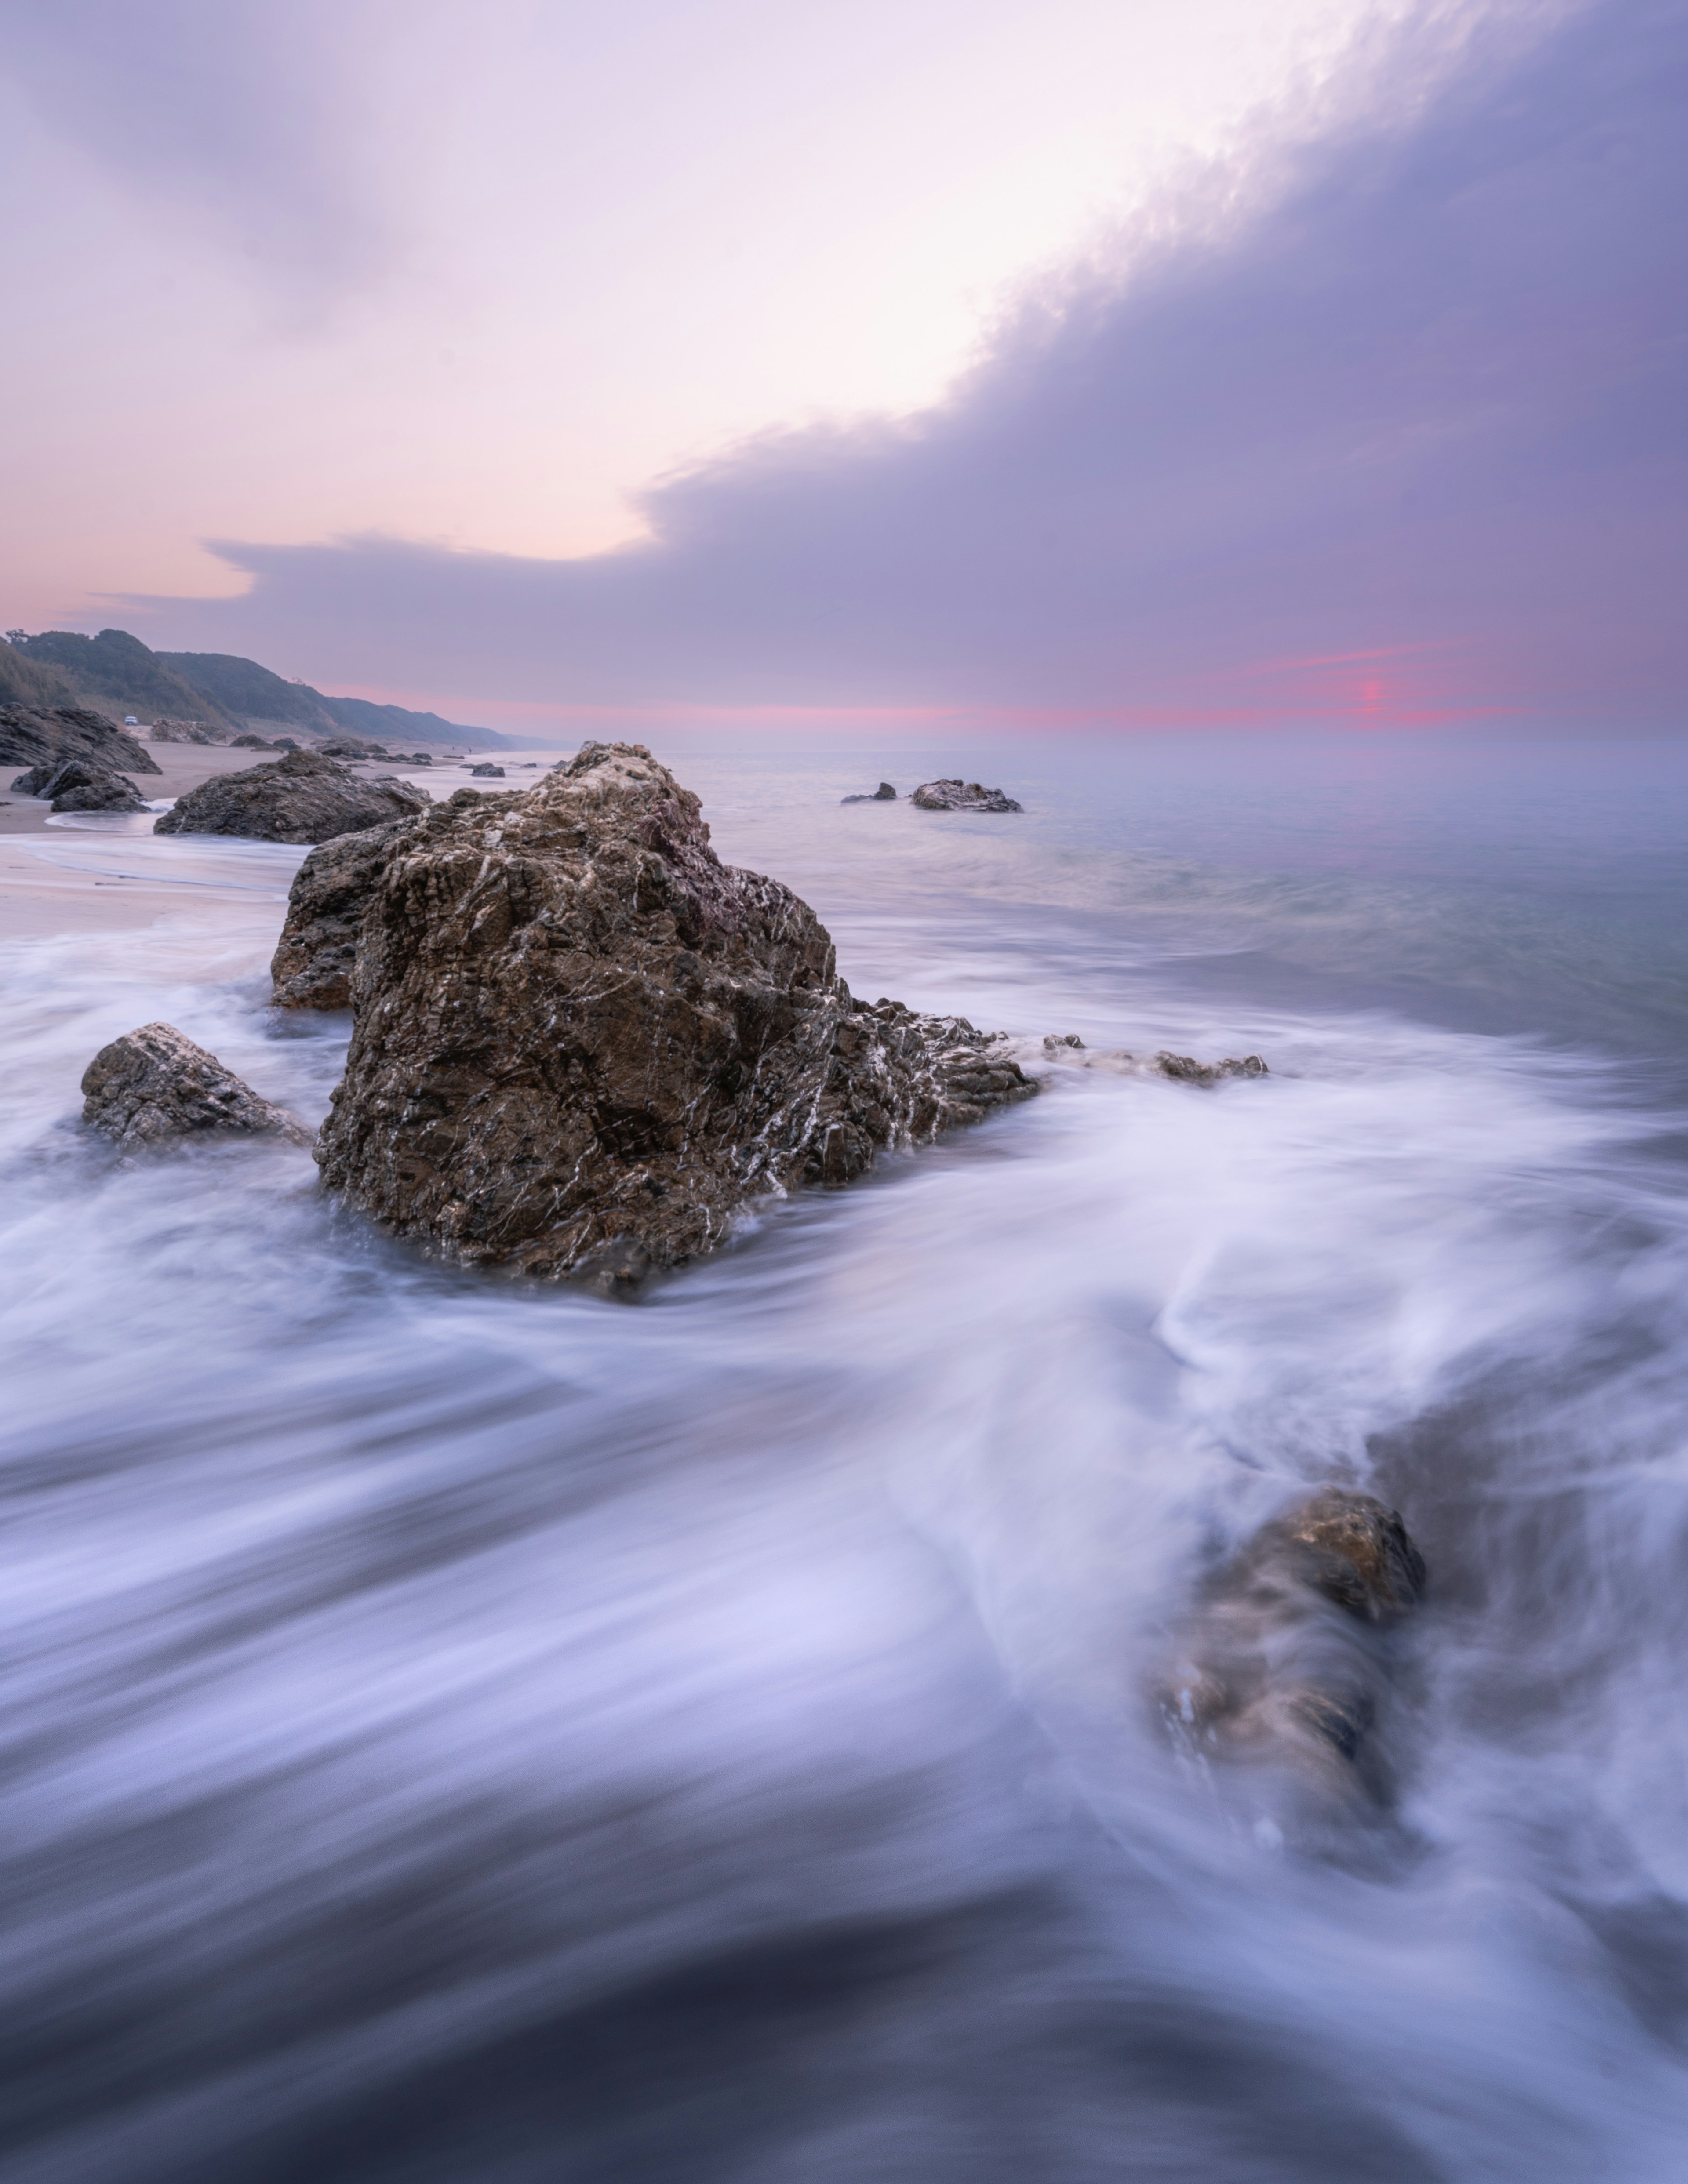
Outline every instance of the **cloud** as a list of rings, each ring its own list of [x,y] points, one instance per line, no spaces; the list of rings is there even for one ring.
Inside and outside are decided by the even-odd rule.
[[[0,0],[0,67],[49,128],[148,199],[170,206],[242,251],[259,273],[296,287],[334,288],[365,272],[387,249],[391,220],[376,184],[370,120],[360,81],[370,47],[380,42],[389,0],[294,0],[285,8],[270,0]]]
[[[660,483],[645,498],[649,542],[582,561],[522,560],[373,538],[315,546],[220,545],[254,582],[242,599],[142,604],[175,640],[283,656],[321,678],[578,704],[939,705],[1123,715],[1432,714],[1485,705],[1651,718],[1680,707],[1688,660],[1688,482],[1682,386],[1687,354],[1688,16],[1678,0],[1599,0],[1566,16],[1538,15],[1535,40],[1474,38],[1451,78],[1409,36],[1394,47],[1383,88],[1314,142],[1285,149],[1247,218],[1201,221],[1119,274],[1095,265],[1025,300],[950,401],[910,421],[772,435]]]

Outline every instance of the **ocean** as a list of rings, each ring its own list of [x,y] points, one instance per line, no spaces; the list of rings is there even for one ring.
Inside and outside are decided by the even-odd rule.
[[[838,1192],[771,1202],[731,1249],[626,1306],[445,1268],[323,1199],[304,1151],[222,1142],[125,1166],[79,1130],[81,1070],[120,1030],[163,1017],[313,1122],[338,1077],[347,1022],[272,1017],[265,970],[298,851],[94,822],[56,829],[39,853],[82,875],[139,871],[216,895],[218,916],[11,944],[0,957],[6,1537],[0,2174],[14,2184],[1675,2184],[1688,2121],[1688,744],[1379,730],[1313,736],[674,737],[654,748],[702,798],[721,855],[788,881],[828,924],[851,989],[1099,1050],[1264,1056],[1271,1074],[1209,1089],[1100,1070],[1055,1069],[1042,1095]],[[1334,1480],[1399,1507],[1429,1568],[1389,1724],[1393,1797],[1315,1822],[1268,1771],[1207,1765],[1167,1736],[1155,1680],[1206,1577],[1298,1492]],[[1022,815],[922,815],[906,791],[953,772],[1006,788]],[[887,777],[902,798],[844,805]]]

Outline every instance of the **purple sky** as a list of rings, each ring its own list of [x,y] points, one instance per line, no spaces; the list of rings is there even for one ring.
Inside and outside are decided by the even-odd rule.
[[[507,554],[418,542],[400,521],[333,543],[219,543],[250,589],[220,599],[131,597],[77,617],[126,623],[160,644],[245,651],[325,684],[512,710],[852,709],[1131,720],[1444,718],[1490,710],[1616,727],[1688,715],[1688,10],[1677,0],[1598,0],[1593,6],[1490,14],[1447,70],[1446,36],[1396,25],[1359,53],[1350,96],[1325,96],[1322,129],[1256,153],[1242,212],[1225,209],[1210,168],[1145,248],[1141,221],[1023,289],[983,354],[939,402],[864,422],[766,432],[643,493],[644,538],[586,557]],[[343,252],[382,248],[374,216]]]

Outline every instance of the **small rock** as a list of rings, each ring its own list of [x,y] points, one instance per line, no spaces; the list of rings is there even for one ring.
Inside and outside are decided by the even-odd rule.
[[[142,811],[148,808],[131,783],[102,764],[76,756],[38,766],[18,777],[12,785],[15,791],[50,801],[54,812],[77,811]]]
[[[1042,1043],[1045,1050],[1052,1053],[1061,1049],[1084,1050],[1084,1042],[1077,1034],[1050,1035],[1044,1036]]]
[[[277,747],[254,733],[248,733],[235,736],[230,739],[230,748],[265,751]]]
[[[311,1135],[290,1112],[265,1100],[207,1052],[166,1022],[140,1027],[101,1049],[81,1080],[85,1100],[81,1119],[130,1152],[177,1139],[214,1131],[281,1135],[297,1144],[309,1144]]]
[[[482,777],[505,778],[504,767],[492,763],[476,763],[469,767],[472,776]]]
[[[960,811],[999,813],[1021,812],[1024,808],[1001,790],[987,788],[977,783],[964,783],[958,778],[944,778],[923,784],[913,792],[912,801],[920,809],[931,811]]]
[[[1256,1054],[1240,1058],[1227,1057],[1212,1065],[1203,1064],[1192,1058],[1162,1051],[1156,1054],[1151,1066],[1156,1073],[1172,1080],[1209,1088],[1225,1078],[1261,1077],[1269,1073],[1262,1059]]]
[[[891,783],[883,781],[874,792],[849,795],[840,800],[845,804],[872,800],[878,801],[896,800],[897,792]]]

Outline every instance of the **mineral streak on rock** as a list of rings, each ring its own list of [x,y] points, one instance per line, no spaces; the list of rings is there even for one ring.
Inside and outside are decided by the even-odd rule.
[[[1425,1564],[1398,1513],[1369,1495],[1329,1487],[1267,1523],[1211,1585],[1185,1635],[1185,1648],[1159,1694],[1164,1718],[1177,1741],[1203,1757],[1284,1763],[1382,1801],[1389,1780],[1371,1741],[1385,1706],[1394,1672],[1393,1629],[1419,1603],[1426,1581]]]
[[[896,800],[897,793],[893,784],[883,781],[874,792],[848,795],[840,800],[846,805],[864,801],[877,801]]]
[[[427,792],[391,776],[362,780],[343,764],[312,752],[295,749],[279,761],[209,778],[183,797],[155,822],[155,833],[196,833],[240,836],[298,844],[316,843],[419,813],[431,802]]]
[[[85,1096],[82,1120],[131,1152],[174,1140],[216,1131],[281,1135],[298,1144],[309,1143],[309,1132],[288,1112],[265,1100],[203,1050],[170,1024],[155,1022],[125,1034],[99,1050],[84,1073],[81,1088]]]
[[[858,1004],[837,974],[831,940],[809,907],[777,881],[720,864],[695,798],[639,745],[592,744],[526,792],[460,793],[395,833],[360,928],[352,984],[354,1029],[346,1072],[317,1148],[326,1184],[401,1233],[432,1239],[454,1257],[554,1278],[580,1268],[613,1292],[720,1245],[748,1200],[809,1184],[839,1188],[866,1170],[881,1149],[921,1143],[1037,1090],[996,1040],[961,1019],[919,1016],[894,1001]]]
[[[281,934],[271,963],[275,1005],[288,1008],[343,1009],[351,1006],[351,982],[359,928],[390,849],[404,822],[397,822],[333,837],[310,852],[294,878]]]
[[[1000,788],[989,789],[977,783],[963,783],[960,778],[943,778],[923,784],[913,792],[912,801],[920,809],[931,811],[967,811],[999,813],[1021,812],[1024,808]]]
[[[79,708],[44,709],[0,705],[0,764],[19,764],[32,770],[55,767],[70,758],[80,758],[109,772],[158,774],[162,769],[137,739],[98,713]]]

